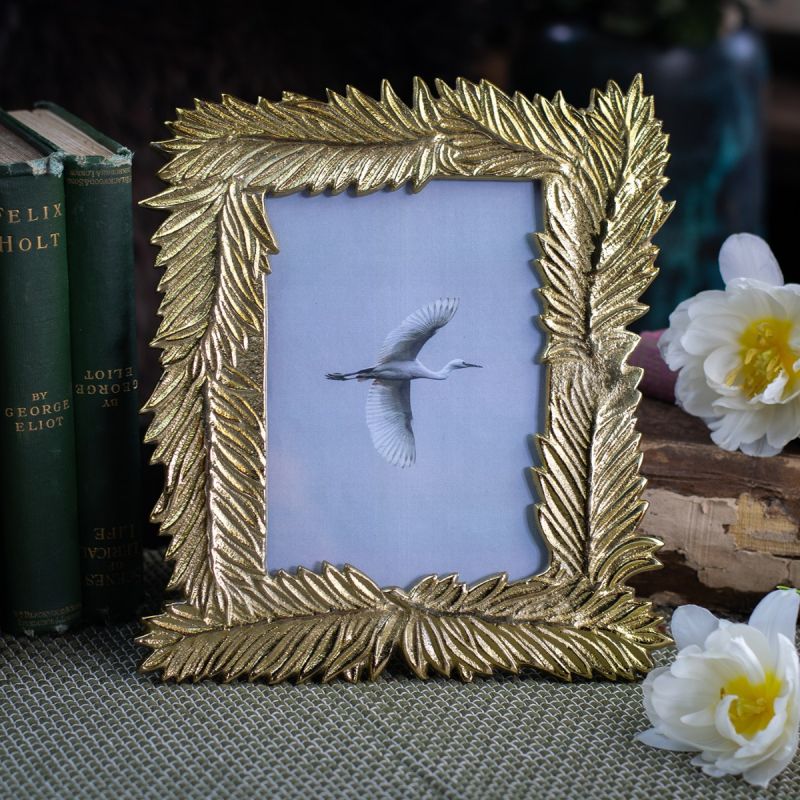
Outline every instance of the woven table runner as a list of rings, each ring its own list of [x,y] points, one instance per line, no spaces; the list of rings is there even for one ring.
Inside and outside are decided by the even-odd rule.
[[[711,800],[715,798],[800,798],[800,757],[763,792],[733,778],[715,781],[689,765],[689,755],[659,752],[632,741],[635,733],[649,726],[642,710],[640,684],[578,681],[571,685],[534,673],[478,679],[471,685],[445,679],[415,680],[397,666],[374,683],[294,686],[239,683],[165,684],[135,671],[145,652],[131,641],[140,630],[137,624],[112,627],[89,627],[59,638],[0,638],[0,798],[113,798],[119,800],[150,798],[447,798],[452,800],[534,798],[626,800]],[[145,561],[149,611],[156,610],[167,575],[156,552]],[[672,655],[668,650],[656,656],[664,664]]]

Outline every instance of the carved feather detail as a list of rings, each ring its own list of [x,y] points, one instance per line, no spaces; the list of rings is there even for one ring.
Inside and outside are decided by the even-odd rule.
[[[174,137],[159,146],[172,157],[160,174],[172,185],[147,203],[170,213],[153,239],[160,247],[162,323],[153,345],[162,349],[163,375],[146,408],[155,414],[147,437],[156,444],[155,459],[166,466],[165,489],[152,516],[171,539],[166,556],[175,564],[170,584],[185,599],[148,620],[140,643],[152,649],[142,669],[159,670],[165,679],[262,678],[268,681],[376,677],[398,649],[416,675],[476,675],[531,666],[568,679],[573,674],[632,678],[651,667],[650,651],[669,641],[658,629],[659,617],[624,584],[632,574],[659,566],[654,554],[660,543],[636,532],[645,508],[635,421],[640,371],[625,364],[637,338],[625,328],[645,311],[638,298],[656,274],[653,236],[671,210],[661,199],[667,142],[638,77],[626,93],[613,84],[594,94],[588,110],[572,109],[560,94],[553,99],[510,97],[488,83],[437,84],[438,97],[417,80],[412,105],[407,107],[386,83],[377,101],[352,88],[322,102],[295,95],[252,105],[225,95],[220,103],[199,102],[170,125]],[[539,491],[538,522],[552,558],[545,574],[510,583],[503,574],[470,586],[453,576],[425,578],[409,590],[381,589],[352,566],[269,576],[264,567],[266,454],[262,375],[266,299],[263,279],[277,245],[264,214],[263,196],[272,192],[374,190],[450,176],[542,179],[545,203],[545,230],[538,235],[549,393],[547,424],[539,439],[541,465],[533,470]]]

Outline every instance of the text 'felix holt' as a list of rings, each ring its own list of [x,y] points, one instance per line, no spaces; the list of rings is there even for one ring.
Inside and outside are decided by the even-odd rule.
[[[27,252],[47,249],[60,246],[61,242],[61,231],[27,236],[16,236],[12,234],[0,234],[0,253]],[[8,225],[32,223],[42,221],[47,221],[62,216],[62,203],[56,203],[34,208],[6,208],[0,207],[0,224]]]

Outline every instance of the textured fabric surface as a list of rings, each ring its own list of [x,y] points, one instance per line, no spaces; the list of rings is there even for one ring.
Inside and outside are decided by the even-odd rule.
[[[800,756],[764,793],[736,779],[713,780],[691,767],[687,755],[656,751],[631,741],[636,732],[646,727],[639,684],[578,681],[571,685],[533,673],[476,680],[472,685],[440,679],[413,680],[398,667],[375,683],[318,685],[204,684],[175,686],[135,672],[143,653],[132,641],[140,628],[135,624],[109,628],[91,627],[61,638],[2,638],[0,646],[0,798],[113,798],[119,800],[150,798],[451,798],[455,800],[533,798],[628,800],[800,797]],[[154,588],[148,603],[153,604],[166,575],[150,555],[147,573]],[[658,654],[659,663],[667,662],[670,652]]]

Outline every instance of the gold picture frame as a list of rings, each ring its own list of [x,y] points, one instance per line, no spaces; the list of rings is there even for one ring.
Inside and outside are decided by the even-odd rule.
[[[637,598],[626,582],[631,575],[660,566],[654,555],[661,542],[636,532],[645,508],[635,416],[641,371],[625,363],[638,338],[625,328],[646,310],[638,298],[656,274],[653,236],[672,209],[661,198],[667,138],[638,76],[626,93],[613,83],[592,96],[587,110],[575,110],[558,93],[553,100],[508,96],[488,82],[436,83],[437,95],[417,79],[410,107],[384,82],[379,101],[351,88],[322,102],[294,94],[252,105],[226,95],[220,103],[198,102],[169,125],[174,137],[158,145],[172,158],[159,173],[171,186],[145,203],[170,213],[152,239],[160,247],[162,323],[153,344],[162,350],[163,375],[145,409],[154,413],[148,434],[167,479],[152,518],[171,540],[165,556],[175,564],[169,586],[183,597],[147,620],[139,643],[151,649],[141,667],[170,679],[356,680],[377,677],[397,650],[416,676],[456,675],[462,679],[530,666],[569,680],[573,675],[633,678],[652,667],[651,651],[669,642],[650,603]],[[544,232],[538,234],[547,380],[547,421],[538,441],[541,466],[531,468],[539,492],[538,523],[551,555],[547,571],[512,583],[503,573],[469,586],[452,575],[426,577],[410,589],[383,589],[351,565],[270,575],[265,568],[265,426],[263,410],[264,277],[277,246],[265,215],[265,195],[299,192],[394,189],[410,183],[415,191],[440,177],[541,180],[544,203]]]

